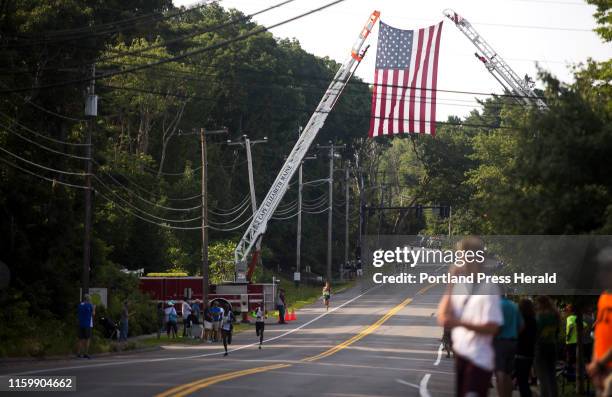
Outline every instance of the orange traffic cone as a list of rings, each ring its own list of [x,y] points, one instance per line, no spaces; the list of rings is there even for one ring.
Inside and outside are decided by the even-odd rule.
[[[287,321],[290,321],[291,319],[290,313],[287,311],[285,314],[285,319],[283,320]]]
[[[292,321],[297,320],[297,315],[296,317],[295,311],[293,308],[291,312],[290,319]]]

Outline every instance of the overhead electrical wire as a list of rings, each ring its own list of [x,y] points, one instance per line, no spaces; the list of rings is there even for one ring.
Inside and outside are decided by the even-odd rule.
[[[241,41],[253,36],[297,20],[312,14],[316,13],[347,0],[335,0],[324,5],[287,19],[281,21],[268,26],[263,26],[237,36],[233,38],[224,40],[201,48],[185,52],[175,56],[150,63],[134,66],[118,71],[104,73],[94,78],[89,77],[54,83],[33,87],[23,87],[7,90],[1,90],[0,94],[29,91],[33,89],[39,90],[62,87],[64,86],[104,79],[110,77],[129,73],[184,59],[196,55],[228,46],[230,44]]]
[[[20,123],[5,113],[0,111],[0,116],[4,117],[8,122],[16,125],[22,129],[32,134],[49,141],[49,142],[53,142],[59,144],[70,146],[81,147],[91,146],[90,144],[84,143],[77,143],[69,142],[52,138],[33,130],[30,128]]]
[[[247,194],[238,205],[228,209],[216,208],[213,210],[209,209],[209,212],[219,216],[229,216],[234,214],[241,210],[243,207],[249,203],[250,196]]]
[[[225,222],[218,222],[212,221],[209,217],[208,222],[208,223],[215,226],[221,226],[228,225],[234,223],[238,220],[244,215],[246,211],[250,209],[247,205],[235,218],[229,221]]]
[[[178,198],[168,197],[161,197],[157,194],[149,190],[144,188],[137,183],[133,181],[124,174],[121,174],[128,182],[136,188],[149,195],[156,198],[161,199],[165,199],[171,201],[187,201],[202,197],[201,194],[189,197]],[[104,167],[94,159],[91,161],[99,168]]]
[[[158,12],[142,15],[125,19],[87,27],[51,31],[47,31],[40,33],[43,37],[37,41],[22,43],[15,43],[19,45],[5,45],[0,48],[12,48],[21,47],[64,43],[68,41],[77,40],[82,40],[86,38],[104,36],[115,33],[119,33],[125,30],[132,29],[142,23],[151,23],[173,18],[188,13],[193,12],[209,5],[213,1],[206,1],[201,4],[184,9],[180,9],[177,12],[165,15]],[[34,35],[32,39],[38,39]],[[49,40],[49,38],[55,38],[55,40]],[[127,26],[116,26],[124,24]]]
[[[81,160],[89,160],[89,158],[87,157],[75,155],[68,153],[62,152],[48,147],[30,139],[22,135],[4,124],[0,123],[0,131],[2,127],[6,132],[7,132],[16,136],[44,150],[63,156]]]
[[[100,171],[109,177],[114,183],[126,191],[132,196],[150,205],[169,211],[176,211],[189,212],[201,208],[201,203],[197,206],[192,207],[188,208],[177,208],[164,206],[160,204],[150,201],[146,199],[124,185],[115,178],[113,177],[111,173],[104,171]]]
[[[56,179],[47,177],[36,173],[22,167],[12,162],[0,157],[0,161],[1,161],[12,167],[28,174],[36,177],[53,183],[54,184],[58,184],[74,188],[85,189],[89,188],[86,186],[78,185],[69,183]]]
[[[86,176],[91,174],[84,172],[75,172],[60,170],[48,167],[34,162],[19,156],[1,147],[0,146],[0,151],[1,151],[21,161],[45,170],[62,174],[67,175]]]

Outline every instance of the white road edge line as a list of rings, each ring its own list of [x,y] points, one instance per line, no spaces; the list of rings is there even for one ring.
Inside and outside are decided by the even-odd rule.
[[[96,368],[110,366],[135,364],[140,363],[147,363],[168,361],[190,359],[199,358],[224,354],[223,350],[217,352],[187,356],[158,358],[154,359],[143,359],[120,361],[88,365],[83,365],[35,370],[28,371],[10,374],[3,374],[8,376],[37,374],[67,370],[74,370]],[[368,293],[382,286],[382,284],[367,289],[367,290],[338,306],[334,307],[309,321],[280,335],[264,340],[264,343],[272,341],[291,334],[307,326],[325,316],[332,313],[353,302]],[[260,344],[257,342],[256,342],[233,349],[227,351],[232,352],[242,350]]]
[[[431,397],[427,389],[427,384],[432,374],[428,373],[422,378],[422,379],[419,386],[419,393],[420,397]]]
[[[418,389],[420,388],[420,386],[400,379],[396,379],[396,382],[401,384],[405,385]]]
[[[440,363],[442,355],[443,349],[443,344],[441,343],[438,350],[437,354],[437,358],[433,365],[436,366],[438,366]]]

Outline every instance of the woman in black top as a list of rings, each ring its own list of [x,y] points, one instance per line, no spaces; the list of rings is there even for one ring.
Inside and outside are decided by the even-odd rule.
[[[516,356],[515,357],[515,368],[517,381],[521,397],[531,397],[532,395],[529,383],[531,369],[533,362],[537,328],[534,306],[532,301],[528,299],[522,299],[519,303],[519,309],[524,321],[524,325],[518,336]]]

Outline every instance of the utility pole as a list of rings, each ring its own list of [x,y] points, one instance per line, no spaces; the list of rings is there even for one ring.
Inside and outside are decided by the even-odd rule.
[[[206,136],[209,135],[227,133],[227,129],[208,131],[204,128],[200,128],[201,160],[201,209],[202,213],[201,218],[202,222],[201,227],[202,249],[202,298],[205,309],[208,305],[209,283],[208,243],[208,218],[207,181],[208,177],[207,166],[207,157]]]
[[[250,192],[252,209],[253,215],[257,210],[257,204],[255,190],[253,169],[253,165],[251,151],[251,146],[256,144],[263,143],[267,143],[268,141],[267,136],[260,140],[250,140],[247,135],[243,135],[243,141],[232,142],[231,140],[227,140],[227,144],[230,146],[236,146],[236,145],[245,147],[246,151],[247,159],[247,163],[249,183]]]
[[[345,166],[345,217],[345,257],[344,266],[348,265],[349,251],[349,170],[350,162],[349,160]],[[343,269],[341,269],[340,275],[340,279],[342,282],[344,278],[343,275]]]
[[[329,149],[330,160],[329,167],[329,177],[328,181],[329,185],[328,204],[329,202],[328,217],[328,225],[327,248],[327,279],[331,284],[332,278],[332,231],[333,203],[334,161],[334,153],[335,149],[344,149],[347,145],[335,145],[330,141],[328,146],[316,146],[320,149]]]
[[[90,272],[91,260],[91,241],[92,219],[92,186],[91,182],[92,168],[92,139],[94,124],[94,117],[97,116],[97,97],[95,94],[95,64],[93,64],[91,69],[92,77],[88,91],[85,107],[85,115],[89,117],[86,140],[86,154],[87,152],[85,184],[86,185],[85,194],[85,209],[84,232],[83,261],[82,278],[81,283],[82,295],[89,293]]]
[[[260,143],[267,143],[268,141],[267,137],[265,137],[261,140],[250,140],[247,135],[243,135],[242,137],[245,141],[232,142],[231,140],[227,140],[227,145],[232,146],[237,145],[245,147],[246,151],[250,193],[252,210],[253,217],[257,210],[257,204],[254,181],[253,166],[251,151],[251,146]],[[251,264],[248,269],[246,277],[246,281],[250,281],[252,270],[257,261],[262,262],[259,254],[261,250],[261,240],[258,240],[256,244],[254,255]],[[242,278],[237,274],[235,275],[236,281],[240,280]]]
[[[304,161],[308,160],[317,159],[316,155],[312,156],[305,157],[300,164],[298,171],[298,203],[297,212],[298,216],[297,223],[297,231],[296,254],[296,272],[300,280],[294,280],[298,285],[301,279],[301,246],[302,212],[302,203],[303,181],[303,165]],[[298,131],[298,135],[300,135],[302,130],[301,126]]]

